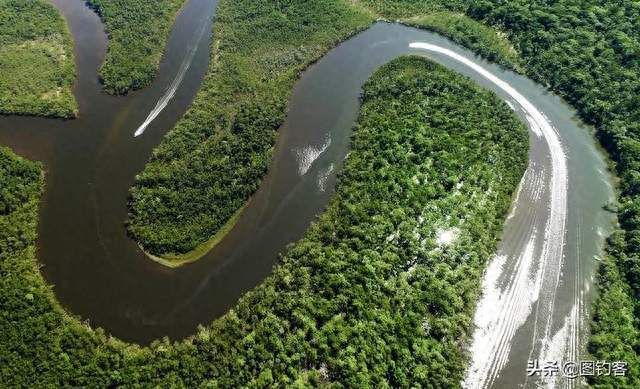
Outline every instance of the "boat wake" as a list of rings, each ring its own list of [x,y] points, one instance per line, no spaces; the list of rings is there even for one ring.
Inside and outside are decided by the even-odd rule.
[[[559,331],[552,337],[551,333],[553,313],[563,260],[567,212],[567,158],[557,132],[546,117],[530,102],[510,85],[497,77],[479,65],[452,51],[433,44],[414,42],[409,47],[442,54],[467,66],[498,87],[510,97],[524,114],[534,138],[533,142],[543,158],[541,163],[530,163],[521,183],[522,187],[516,201],[527,205],[522,207],[515,205],[505,227],[503,242],[496,256],[489,265],[483,281],[483,295],[478,304],[474,319],[476,327],[471,346],[471,363],[463,383],[464,388],[483,388],[491,386],[507,363],[517,330],[525,323],[531,314],[535,315],[532,351],[538,356],[548,353],[548,347],[539,346],[567,342],[571,344],[577,343],[566,339],[576,331]]]
[[[298,170],[299,176],[304,176],[308,171],[311,167],[315,160],[321,156],[329,147],[331,144],[331,137],[327,134],[325,141],[320,147],[314,145],[310,145],[300,149],[296,149],[294,152],[298,163]]]
[[[189,52],[185,57],[176,75],[171,83],[156,104],[142,124],[138,127],[134,133],[134,137],[137,137],[143,134],[148,126],[166,107],[174,96],[177,90],[181,84],[190,66],[197,51],[200,42],[206,29],[207,24],[204,22],[202,27],[197,35],[197,39],[190,45]]]
[[[334,163],[331,163],[327,168],[318,173],[318,188],[321,192],[325,192],[326,190],[326,185],[328,180],[330,176],[334,171],[335,167]]]

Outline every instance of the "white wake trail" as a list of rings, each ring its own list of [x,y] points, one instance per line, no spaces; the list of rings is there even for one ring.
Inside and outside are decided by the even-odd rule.
[[[300,176],[304,176],[308,171],[316,160],[328,149],[331,144],[331,138],[329,134],[327,134],[324,142],[320,147],[313,145],[306,146],[306,147],[294,150],[295,155],[298,163],[298,172]]]
[[[143,134],[148,126],[166,107],[175,95],[177,90],[181,84],[192,62],[205,31],[207,23],[204,23],[198,34],[198,38],[192,45],[187,55],[184,59],[175,77],[161,98],[157,102],[155,106],[141,125],[137,129],[134,134],[134,138]]]
[[[524,324],[523,314],[529,315],[535,302],[538,302],[536,315],[543,313],[542,317],[551,317],[563,259],[563,255],[567,209],[567,160],[558,134],[549,121],[532,103],[510,85],[472,61],[448,49],[436,45],[420,42],[410,43],[411,48],[425,50],[442,54],[467,66],[504,91],[519,105],[526,115],[531,131],[538,137],[543,136],[549,149],[551,168],[549,180],[549,205],[547,211],[547,221],[543,236],[539,237],[532,230],[530,238],[523,246],[515,267],[510,274],[503,266],[506,259],[500,252],[494,260],[495,264],[490,264],[483,285],[483,295],[478,304],[474,320],[476,327],[471,348],[471,363],[462,386],[473,388],[481,388],[490,386],[506,363],[513,339],[518,328]],[[551,319],[543,323],[540,332],[545,338],[550,337]],[[541,255],[532,263],[528,258],[532,253],[533,246],[537,247],[542,246]],[[505,277],[510,282],[502,288],[497,281]],[[537,269],[531,278],[531,270],[533,265],[537,265]],[[537,196],[534,200],[547,201]],[[522,288],[529,288],[529,290],[516,290]],[[521,212],[519,207],[515,212]],[[545,312],[538,312],[541,308]],[[535,325],[537,330],[537,319]]]

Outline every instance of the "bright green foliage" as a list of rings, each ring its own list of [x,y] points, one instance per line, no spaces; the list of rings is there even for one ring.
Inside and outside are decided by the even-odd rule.
[[[620,276],[615,260],[616,241],[621,237],[619,233],[611,237],[609,248],[610,254],[605,259],[600,268],[598,283],[600,287],[600,295],[594,305],[594,322],[591,329],[592,335],[589,345],[589,350],[595,360],[618,361],[626,361],[629,365],[628,377],[612,377],[603,376],[591,382],[596,387],[608,388],[631,387],[637,387],[637,378],[640,374],[640,357],[634,347],[640,343],[640,335],[634,323],[637,319],[634,318],[634,302],[628,286]]]
[[[75,75],[73,48],[66,24],[55,8],[43,0],[0,0],[0,114],[24,114],[67,118],[77,116],[78,107],[72,92]]]
[[[87,0],[88,4],[94,7],[104,22],[109,36],[109,45],[106,59],[100,70],[100,76],[108,93],[117,94],[124,94],[133,89],[138,89],[149,85],[155,76],[175,15],[186,0]]]
[[[257,189],[270,161],[277,129],[284,120],[288,96],[300,72],[338,42],[369,24],[370,18],[365,12],[345,4],[340,0],[322,0],[277,2],[262,1],[221,2],[218,7],[214,35],[215,39],[209,72],[190,110],[155,150],[150,162],[136,180],[131,192],[129,232],[149,252],[157,255],[187,253],[215,234]]]
[[[494,29],[478,22],[463,14],[442,11],[430,13],[426,15],[411,18],[404,20],[406,24],[425,29],[434,31],[451,39],[457,43],[474,51],[490,61],[497,63],[514,70],[521,71],[520,58],[517,53],[508,40]]]
[[[364,5],[370,8],[382,17],[393,20],[424,15],[443,10],[454,11],[461,11],[465,10],[469,0],[350,0]]]
[[[380,69],[365,86],[361,113],[352,140],[352,150],[340,175],[337,192],[324,213],[301,240],[292,246],[266,281],[243,297],[235,309],[186,341],[173,344],[158,342],[148,348],[131,347],[90,330],[63,315],[37,271],[32,249],[37,196],[41,184],[37,168],[10,155],[0,166],[13,166],[6,177],[25,177],[10,182],[7,198],[29,192],[29,202],[17,200],[8,217],[28,233],[14,232],[3,223],[4,241],[19,241],[26,250],[22,256],[17,248],[0,261],[0,301],[5,309],[0,316],[0,380],[9,385],[43,385],[98,386],[145,384],[166,386],[207,384],[213,387],[340,384],[353,387],[409,386],[458,387],[466,363],[460,345],[468,336],[483,267],[494,251],[511,196],[525,168],[527,157],[527,130],[500,99],[469,80],[421,57],[400,58]],[[440,232],[456,230],[455,239],[446,245],[437,243]]]

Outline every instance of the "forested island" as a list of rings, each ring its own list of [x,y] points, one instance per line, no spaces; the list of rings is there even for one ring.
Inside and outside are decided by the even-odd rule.
[[[72,92],[75,74],[73,46],[68,28],[56,9],[45,0],[24,1],[20,0],[5,0],[0,2],[0,114],[32,115],[70,118],[78,115],[78,107]]]
[[[501,102],[463,78],[421,59],[403,58],[381,69],[365,87],[362,111],[334,200],[304,238],[287,251],[271,277],[243,298],[237,307],[184,342],[159,341],[145,348],[120,342],[66,314],[39,274],[35,250],[38,199],[43,185],[41,167],[0,148],[0,334],[0,380],[10,384],[100,386],[142,383],[185,385],[282,384],[370,383],[458,385],[466,363],[458,344],[467,337],[480,274],[495,245],[510,195],[524,167],[522,144],[524,130]],[[158,148],[131,190],[129,233],[147,250],[155,254],[186,253],[207,241],[244,205],[266,173],[277,130],[285,115],[287,96],[301,71],[335,45],[379,17],[435,30],[499,63],[528,75],[569,100],[585,121],[594,125],[620,179],[618,206],[620,229],[610,237],[598,280],[601,295],[597,300],[589,350],[595,359],[629,361],[629,377],[592,377],[592,385],[604,387],[637,387],[640,368],[639,176],[640,9],[636,2],[502,1],[321,0],[280,2],[220,0],[209,73],[190,111]],[[37,11],[23,9],[25,2],[11,1],[0,3],[0,53],[11,45],[29,48],[17,58],[0,54],[0,67],[19,75],[25,64],[43,64],[50,47],[22,45],[26,41],[42,42],[58,33],[68,61],[48,63],[46,81],[37,81],[26,101],[60,87],[67,98],[62,106],[32,107],[10,94],[12,80],[0,81],[0,110],[4,113],[28,113],[64,117],[74,115],[72,52],[68,34],[57,13],[40,1],[26,2]],[[120,93],[149,84],[155,73],[171,22],[182,1],[166,1],[154,8],[137,1],[104,2],[91,0],[101,13],[110,35],[110,52],[101,73],[107,92]],[[421,115],[415,101],[431,92],[452,123],[428,123],[428,131],[403,131]],[[13,30],[15,10],[52,18],[40,28]],[[488,139],[482,147],[462,135],[445,139],[441,134],[453,123]],[[439,228],[457,228],[455,244],[439,248],[433,239]],[[481,157],[494,152],[500,160],[504,180],[499,181]],[[446,170],[421,165],[435,151],[447,157]],[[448,149],[438,149],[442,144],[466,145],[476,164]],[[468,221],[456,226],[438,225],[444,210]],[[134,18],[116,23],[123,7],[109,9],[107,4],[125,3]],[[462,117],[473,123],[483,116],[494,127],[465,127]],[[485,231],[466,227],[479,217],[494,227]],[[391,93],[390,83],[401,83],[408,92],[400,97]],[[369,200],[393,195],[408,200],[389,202]],[[361,174],[373,166],[387,169],[380,175]],[[456,89],[456,94],[436,93],[442,85]],[[435,213],[421,216],[417,213],[431,205]],[[484,113],[466,105],[469,100],[484,108]],[[372,124],[383,115],[389,126]],[[495,198],[488,197],[483,189],[491,185]],[[502,129],[500,142],[490,135]],[[450,191],[463,181],[459,193]],[[387,104],[396,100],[403,108]]]

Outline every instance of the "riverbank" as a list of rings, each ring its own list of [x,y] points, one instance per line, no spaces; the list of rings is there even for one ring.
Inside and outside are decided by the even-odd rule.
[[[150,259],[164,266],[171,268],[176,268],[191,263],[200,259],[212,250],[229,232],[236,224],[245,208],[249,203],[247,202],[244,206],[239,209],[227,222],[224,226],[220,228],[216,234],[207,241],[201,244],[190,252],[182,254],[172,254],[154,255],[146,252],[142,246],[141,248]]]

